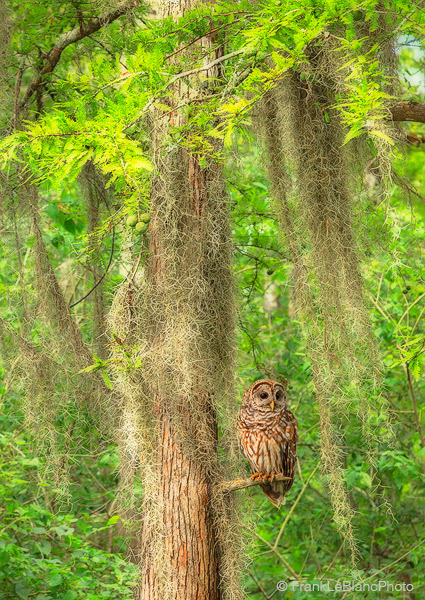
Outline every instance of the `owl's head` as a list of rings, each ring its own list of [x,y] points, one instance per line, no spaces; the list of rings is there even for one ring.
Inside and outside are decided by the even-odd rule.
[[[262,412],[270,412],[277,411],[287,405],[286,382],[279,382],[265,379],[263,380],[258,380],[252,384],[246,394],[248,403],[253,407]]]

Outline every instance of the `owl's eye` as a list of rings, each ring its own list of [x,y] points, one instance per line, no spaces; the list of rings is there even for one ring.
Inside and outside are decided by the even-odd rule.
[[[269,395],[265,392],[264,392],[260,394],[260,398],[262,399],[266,399],[268,396]]]
[[[276,394],[276,398],[278,401],[281,397],[281,394],[282,393],[278,392]]]

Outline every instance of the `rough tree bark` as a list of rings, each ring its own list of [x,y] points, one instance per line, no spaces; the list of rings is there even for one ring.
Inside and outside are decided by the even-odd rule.
[[[155,401],[160,422],[158,445],[158,466],[160,483],[158,503],[161,507],[164,558],[167,581],[167,600],[220,600],[220,554],[211,503],[213,482],[206,466],[201,459],[188,453],[180,439],[167,408],[167,398],[157,397]],[[190,256],[194,251],[193,239],[200,239],[202,231],[209,226],[211,215],[205,208],[210,202],[210,184],[216,179],[219,166],[209,159],[206,166],[200,166],[199,157],[181,147],[178,151],[179,179],[184,182],[176,202],[184,207],[176,224],[180,233],[179,254]],[[158,221],[170,218],[160,191],[154,190],[151,201],[152,219],[150,238],[150,259],[147,265],[146,278],[160,290],[162,279],[168,277],[167,266],[169,257],[155,228]],[[141,550],[142,578],[139,600],[163,600],[163,589],[158,583],[159,575],[149,556]],[[181,0],[175,3],[161,2],[158,12],[161,17],[172,16],[177,18],[197,5],[197,0]],[[209,394],[201,392],[198,402],[202,403],[212,438],[217,438],[217,423]],[[179,81],[174,88],[175,96],[171,104],[178,106],[193,93],[184,81]],[[182,419],[195,440],[197,423],[192,423],[189,398],[187,404],[182,406]],[[170,124],[179,125],[184,123],[183,116],[176,111],[170,118]],[[211,47],[212,39],[205,38],[199,42],[204,47]],[[150,538],[145,526],[140,537]],[[211,340],[211,344],[217,345],[221,340]],[[146,539],[141,539],[141,548],[146,543]],[[212,61],[210,53],[205,61]],[[211,287],[216,284],[211,276]],[[159,322],[166,317],[158,315]],[[168,177],[177,176],[172,171]],[[212,58],[220,51],[215,50]]]
[[[212,482],[205,466],[199,458],[189,455],[182,446],[167,409],[168,399],[160,397],[156,399],[157,413],[160,420],[160,438],[158,442],[158,466],[161,482],[158,501],[162,508],[162,532],[164,539],[167,578],[171,593],[169,597],[176,600],[220,600],[219,555],[211,505]],[[208,191],[207,170],[200,167],[195,157],[182,150],[181,155],[187,177],[187,184],[190,188],[189,198],[193,201],[192,210],[196,212],[201,210],[202,203],[206,202]],[[163,600],[154,567],[147,553],[142,558],[142,582],[140,600]],[[164,275],[163,266],[167,258],[162,254],[153,229],[151,233],[151,259],[147,276],[153,278],[159,284]],[[214,438],[217,434],[217,425],[209,397],[205,396],[198,401],[203,402],[205,411],[212,416],[208,419]],[[189,398],[187,405],[181,408],[189,413],[182,417],[196,440],[196,423],[191,422]],[[190,247],[190,232],[182,226],[181,232],[187,239]],[[197,222],[202,229],[204,224],[201,217]],[[142,536],[150,537],[146,531],[142,531]]]
[[[216,540],[210,507],[211,491],[209,478],[199,461],[192,459],[179,449],[179,443],[165,410],[161,416],[161,436],[159,457],[162,482],[160,491],[163,508],[163,531],[169,581],[173,598],[189,600],[219,600],[219,558],[215,548]],[[162,600],[156,581],[155,566],[146,563],[142,565],[142,580],[141,600]]]
[[[425,103],[413,101],[401,101],[393,104],[389,108],[391,115],[392,121],[404,121],[421,122],[425,122]]]

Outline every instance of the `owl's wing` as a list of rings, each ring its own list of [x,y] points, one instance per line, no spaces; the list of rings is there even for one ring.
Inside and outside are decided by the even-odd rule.
[[[297,457],[296,450],[296,446],[298,438],[298,423],[291,411],[288,410],[284,412],[281,422],[281,433],[282,437],[281,450],[281,459],[282,473],[291,479],[285,482],[285,491],[288,491],[292,485],[295,473],[295,468]]]

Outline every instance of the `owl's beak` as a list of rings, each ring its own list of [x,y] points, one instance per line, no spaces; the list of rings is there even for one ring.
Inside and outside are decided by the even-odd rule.
[[[274,410],[275,406],[275,403],[273,399],[270,404],[271,409]]]

